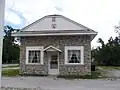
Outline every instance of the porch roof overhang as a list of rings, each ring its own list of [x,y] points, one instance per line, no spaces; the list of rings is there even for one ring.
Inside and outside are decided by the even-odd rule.
[[[53,46],[49,46],[47,47],[42,51],[56,51],[63,52],[61,50]]]

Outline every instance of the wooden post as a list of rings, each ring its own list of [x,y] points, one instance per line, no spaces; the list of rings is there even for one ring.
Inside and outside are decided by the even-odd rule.
[[[5,0],[0,0],[0,89],[1,87],[1,83],[2,69],[2,54],[3,42],[3,38],[4,32],[3,34],[4,22],[4,18],[5,4]]]

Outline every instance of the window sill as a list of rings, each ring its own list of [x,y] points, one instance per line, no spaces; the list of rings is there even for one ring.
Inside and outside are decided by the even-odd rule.
[[[43,65],[45,64],[37,63],[26,63],[26,65]]]

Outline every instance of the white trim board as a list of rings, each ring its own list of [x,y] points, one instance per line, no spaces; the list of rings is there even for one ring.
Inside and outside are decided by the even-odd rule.
[[[97,35],[97,33],[51,33],[49,34],[12,34],[12,36],[46,36],[59,35]]]
[[[46,51],[51,48],[55,49],[55,51],[63,52],[61,50],[51,45],[52,46],[49,46],[42,51]]]

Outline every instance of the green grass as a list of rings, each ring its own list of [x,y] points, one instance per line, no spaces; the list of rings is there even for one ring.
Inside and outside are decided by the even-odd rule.
[[[19,67],[19,65],[16,65],[12,66],[5,66],[2,68],[14,68]]]
[[[91,72],[91,73],[93,79],[96,79],[99,78],[97,79],[106,78],[105,74],[106,72],[104,70],[100,69],[97,67],[96,66],[96,70]]]
[[[3,70],[2,73],[3,76],[8,76],[9,77],[14,76],[18,76],[19,74],[19,70],[17,69],[10,69],[8,70]]]
[[[101,73],[97,71],[92,71],[91,74],[91,79],[96,79],[101,78],[98,76],[101,76]]]

